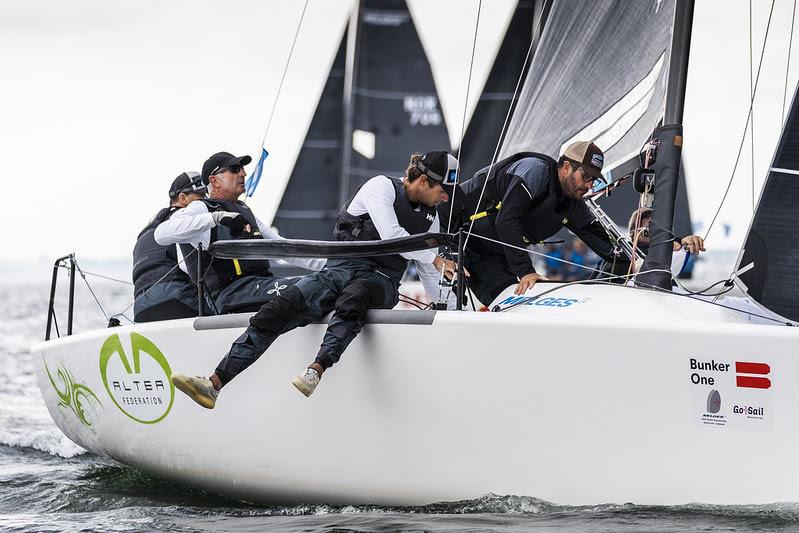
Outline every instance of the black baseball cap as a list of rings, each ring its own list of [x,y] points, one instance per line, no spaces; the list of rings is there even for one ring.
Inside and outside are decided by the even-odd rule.
[[[244,166],[252,162],[251,156],[247,155],[237,157],[227,152],[218,152],[207,159],[203,165],[202,170],[202,180],[205,185],[208,185],[210,176],[216,174],[220,169],[236,165],[240,165]]]
[[[446,185],[453,185],[457,182],[458,160],[446,151],[431,151],[422,155],[416,165],[417,169],[434,181]]]
[[[174,199],[178,197],[181,192],[186,193],[195,193],[205,195],[207,188],[203,182],[199,173],[195,171],[189,171],[182,173],[173,180],[169,190],[169,195],[170,199]]]

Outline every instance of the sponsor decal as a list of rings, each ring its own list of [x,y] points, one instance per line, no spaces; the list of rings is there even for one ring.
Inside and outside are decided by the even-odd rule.
[[[277,296],[278,296],[282,295],[280,291],[287,288],[286,284],[281,285],[276,281],[273,288],[267,291],[268,294],[273,294]]]
[[[117,407],[127,416],[135,421],[146,424],[152,424],[161,421],[170,412],[174,399],[174,388],[170,379],[172,371],[166,358],[154,343],[142,335],[132,332],[130,336],[130,351],[126,352],[118,333],[107,338],[100,351],[99,365],[102,379],[109,396]]]
[[[720,413],[722,403],[720,394],[718,390],[712,389],[708,394],[706,401],[706,410],[701,417],[701,421],[702,425],[720,426],[726,425],[727,421],[725,416]]]
[[[760,362],[732,361],[714,358],[706,359],[691,357],[688,361],[688,375],[693,398],[694,411],[692,415],[701,425],[760,431],[768,431],[771,427],[771,380],[765,376],[770,375],[770,364]]]
[[[761,406],[733,405],[732,410],[734,414],[739,415],[745,416],[749,418],[763,419],[765,415],[765,408]]]
[[[764,363],[750,362],[740,362],[736,361],[735,365],[736,375],[736,386],[745,388],[768,389],[772,386],[769,379],[763,376],[770,374],[770,366]]]
[[[77,382],[73,375],[63,364],[59,363],[56,369],[56,376],[61,385],[58,384],[51,374],[45,361],[43,360],[46,372],[51,384],[59,399],[58,406],[64,408],[71,410],[82,424],[93,431],[93,421],[89,411],[93,411],[92,406],[96,405],[102,408],[102,404],[94,392],[84,384]]]
[[[712,389],[708,395],[707,400],[707,412],[713,414],[718,413],[721,407],[721,398],[720,394],[716,389]]]
[[[530,297],[524,296],[516,296],[515,295],[507,298],[498,304],[499,306],[510,305],[514,306],[525,305],[543,307],[556,307],[560,308],[565,307],[569,307],[575,304],[580,304],[589,301],[589,298],[578,299],[574,298],[562,297],[558,298],[550,297],[539,298],[539,296],[534,296]]]

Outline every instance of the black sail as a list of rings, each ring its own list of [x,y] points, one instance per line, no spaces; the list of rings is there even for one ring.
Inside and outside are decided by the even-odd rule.
[[[290,238],[331,239],[333,225],[339,206],[338,198],[341,169],[341,161],[343,117],[343,101],[346,37],[345,33],[302,146],[273,222],[283,236]]]
[[[752,223],[744,245],[743,252],[738,268],[754,263],[754,267],[740,276],[750,296],[769,309],[791,320],[799,320],[799,278],[796,273],[799,262],[799,191],[799,91],[794,98],[775,156],[762,191]]]
[[[352,149],[350,155],[346,154],[339,200],[346,200],[368,179],[379,174],[402,176],[412,153],[448,149],[449,138],[430,66],[405,0],[362,0],[360,7],[352,96]],[[447,31],[445,21],[441,31]]]

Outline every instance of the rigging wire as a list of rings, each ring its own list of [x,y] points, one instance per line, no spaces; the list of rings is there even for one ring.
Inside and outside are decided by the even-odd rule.
[[[755,135],[754,130],[754,124],[755,120],[754,113],[754,109],[752,109],[750,136],[751,154],[750,160],[751,164],[751,190],[752,210],[753,214],[755,210],[755,158],[754,139]],[[753,68],[752,53],[753,47],[752,24],[752,0],[749,0],[749,57],[750,91],[750,97],[753,103],[754,99],[753,74]]]
[[[263,149],[276,109],[290,63],[295,47],[308,4],[308,0],[305,0],[303,7],[292,42],[279,84],[278,88],[266,125],[259,152],[259,155]]]
[[[135,304],[135,299],[121,311],[113,315],[109,316],[104,309],[95,293],[92,289],[86,277],[88,275],[130,286],[135,285],[131,282],[81,269],[76,258],[75,260],[76,268],[80,273],[95,301],[107,320],[121,316],[133,323],[133,321],[124,314]],[[193,254],[197,252],[196,247],[193,251],[186,255],[175,265],[160,278],[141,294],[144,295],[165,279],[171,273],[188,259]],[[65,264],[59,264],[58,267],[69,270],[69,267]]]
[[[792,44],[794,32],[794,28],[796,9],[797,0],[794,0],[793,5],[792,14],[791,27],[786,65],[785,81],[783,99],[781,119],[781,125],[786,120],[785,113],[785,108],[787,95],[789,72],[791,58]]]
[[[126,285],[131,286],[135,285],[133,283],[128,281],[115,278],[97,273],[92,272],[83,270],[83,274],[100,278]],[[58,267],[69,270],[69,268],[66,264],[59,264]]]
[[[463,110],[461,131],[457,155],[456,179],[452,194],[450,201],[450,211],[447,224],[447,233],[451,233],[451,225],[455,202],[455,196],[460,176],[460,160],[466,128],[466,120],[473,69],[477,38],[481,12],[482,0],[479,0],[473,38],[469,70],[467,81],[466,93]]]
[[[457,155],[456,181],[452,189],[452,196],[450,199],[450,211],[447,223],[447,233],[450,233],[455,201],[455,195],[458,189],[457,185],[460,180],[460,163],[466,126],[466,118],[473,71],[474,60],[482,5],[482,0],[479,0],[474,30],[473,39],[467,83],[462,119],[462,124]],[[442,269],[439,279],[439,292],[438,299],[440,303],[443,300],[444,274],[445,269]],[[446,298],[452,293],[452,286],[450,283]],[[461,262],[465,260],[459,257],[457,261]]]
[[[74,260],[75,267],[80,274],[82,278],[94,299],[104,316],[106,320],[109,320],[109,317],[93,290],[88,282],[84,273],[80,267],[77,259],[73,257],[73,262]]]
[[[752,116],[754,99],[757,93],[766,44],[769,34],[775,0],[772,1],[768,19],[758,67],[746,121],[734,165],[727,186],[717,209],[705,234],[703,240],[706,240],[723,206],[729,192],[739,163],[749,126],[750,120]]]
[[[532,51],[535,44],[535,40],[531,39],[516,85],[510,102],[490,164],[487,171],[487,177],[482,187],[473,215],[479,211],[482,200],[487,184],[494,166],[496,164],[501,144],[508,126],[513,104],[516,100],[520,87],[528,66],[528,62],[532,55]],[[475,221],[471,219],[464,245],[464,249],[466,249]],[[540,27],[541,20],[546,10],[542,10],[537,21],[535,22],[534,27]]]
[[[466,118],[468,106],[476,47],[482,4],[482,0],[479,0],[474,30],[471,54],[462,119],[462,123],[457,155],[457,162],[455,183],[452,189],[452,195],[450,199],[450,211],[447,223],[447,233],[450,233],[455,202],[455,196],[460,179],[460,161],[466,126]],[[439,291],[438,300],[443,301],[444,274],[445,268],[443,268],[439,278]],[[448,298],[453,286],[449,285],[446,298]],[[462,262],[463,258],[458,257],[458,263]]]
[[[467,236],[472,235],[477,238],[507,247],[543,257],[590,271],[602,274],[607,273],[596,268],[586,266],[563,259],[550,256],[546,254],[533,250],[510,244],[481,235],[475,233],[467,232]]]

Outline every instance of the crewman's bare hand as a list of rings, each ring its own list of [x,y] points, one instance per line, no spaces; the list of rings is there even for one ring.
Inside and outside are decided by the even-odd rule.
[[[677,251],[681,248],[687,249],[690,253],[697,254],[701,251],[705,251],[704,241],[701,236],[695,235],[691,235],[686,237],[685,237],[678,243],[675,242],[675,251]]]
[[[433,262],[436,270],[443,273],[447,280],[454,280],[457,276],[458,264],[454,261],[445,259],[437,255]],[[468,278],[469,274],[468,271],[464,267],[464,273]]]
[[[520,279],[518,284],[514,292],[517,295],[522,295],[528,290],[533,287],[538,280],[547,280],[547,278],[536,273],[527,274]]]

